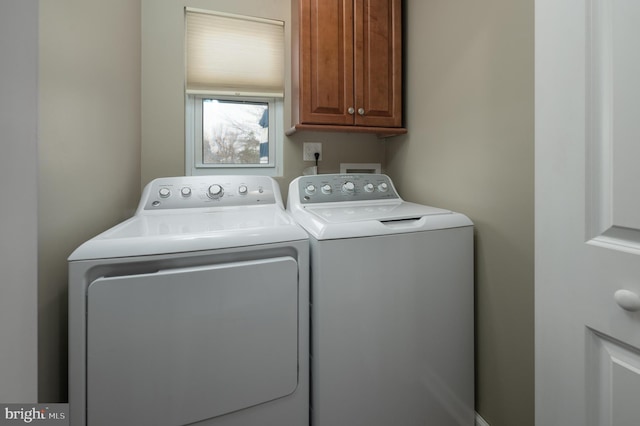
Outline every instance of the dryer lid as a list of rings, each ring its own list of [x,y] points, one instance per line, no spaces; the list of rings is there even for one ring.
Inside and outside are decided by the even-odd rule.
[[[307,235],[292,219],[284,209],[278,184],[274,179],[266,176],[186,176],[158,178],[146,185],[134,216],[84,243],[71,254],[69,261],[128,257],[176,253],[251,246],[308,239]]]
[[[143,215],[137,215],[94,237],[77,248],[69,257],[69,261],[127,257],[176,253],[250,246],[308,239],[307,235],[281,207],[274,205],[248,207],[224,208],[194,213]]]

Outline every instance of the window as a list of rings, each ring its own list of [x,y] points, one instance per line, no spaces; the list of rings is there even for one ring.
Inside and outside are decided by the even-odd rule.
[[[270,175],[269,170],[277,171],[279,148],[276,122],[282,122],[282,102],[276,98],[199,95],[188,95],[187,120],[194,125],[187,127],[187,160],[195,170],[195,174],[211,174],[212,172],[229,173],[243,169],[260,169],[241,171],[245,174],[257,173]]]
[[[282,22],[241,16],[215,13],[186,8],[186,174],[248,174],[281,175],[282,165],[284,62],[284,30]]]

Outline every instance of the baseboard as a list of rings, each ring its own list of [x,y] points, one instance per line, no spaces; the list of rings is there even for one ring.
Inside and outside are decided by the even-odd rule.
[[[491,426],[477,413],[476,412],[476,417],[475,426]]]

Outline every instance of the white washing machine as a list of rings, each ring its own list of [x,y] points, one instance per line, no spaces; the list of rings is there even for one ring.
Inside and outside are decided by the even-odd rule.
[[[240,176],[158,178],[145,187],[135,216],[82,244],[69,258],[69,391],[71,426],[180,425],[192,424],[218,426],[301,426],[309,423],[308,344],[308,236],[285,212],[277,183],[269,177]]]
[[[310,235],[311,267],[311,401],[313,426],[470,426],[474,425],[474,345],[473,224],[466,216],[446,210],[402,201],[388,176],[377,174],[355,174],[351,175],[319,175],[299,177],[290,184],[287,208]]]

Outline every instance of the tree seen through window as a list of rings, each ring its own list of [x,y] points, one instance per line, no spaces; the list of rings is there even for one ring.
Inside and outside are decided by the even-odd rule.
[[[203,99],[202,109],[203,163],[208,164],[264,164],[269,162],[268,153],[268,103],[239,101],[233,101],[214,99]]]

